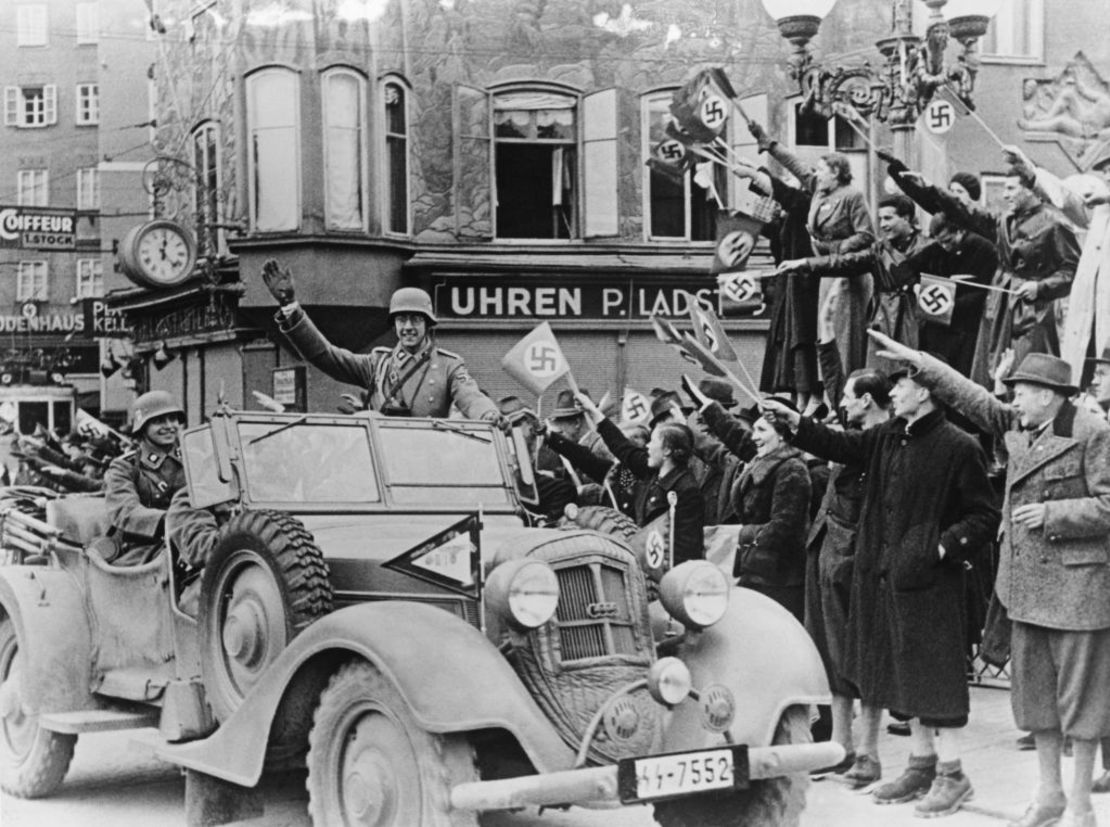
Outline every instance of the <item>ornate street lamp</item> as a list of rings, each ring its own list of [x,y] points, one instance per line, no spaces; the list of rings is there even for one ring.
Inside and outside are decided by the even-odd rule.
[[[866,63],[851,67],[822,65],[814,60],[808,46],[836,0],[762,0],[765,9],[775,19],[781,35],[795,48],[789,60],[790,74],[798,83],[806,105],[826,116],[834,115],[839,105],[849,104],[862,115],[888,123],[894,129],[911,129],[918,115],[942,85],[948,85],[970,108],[978,64],[976,42],[982,37],[1001,0],[921,0],[931,11],[924,40],[912,32],[912,0],[892,0],[893,34],[875,43],[885,62],[877,69]],[[964,46],[954,65],[946,63],[945,51],[951,36]]]

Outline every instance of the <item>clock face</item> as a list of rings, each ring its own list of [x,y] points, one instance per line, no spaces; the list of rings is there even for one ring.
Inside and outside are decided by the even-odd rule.
[[[142,269],[152,279],[161,283],[171,283],[181,280],[191,266],[191,250],[187,239],[177,230],[168,226],[155,226],[142,235],[137,244],[137,258]]]

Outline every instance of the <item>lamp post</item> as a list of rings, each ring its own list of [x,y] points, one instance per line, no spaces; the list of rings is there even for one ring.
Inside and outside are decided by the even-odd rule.
[[[914,35],[912,21],[912,0],[892,0],[892,33],[874,44],[885,60],[882,66],[874,69],[868,62],[854,66],[824,65],[814,60],[808,44],[837,0],[762,0],[765,9],[775,20],[781,35],[795,48],[789,59],[790,72],[804,97],[804,104],[831,118],[839,105],[849,104],[863,116],[886,123],[896,132],[910,132],[919,114],[942,85],[948,85],[970,108],[978,64],[975,43],[983,36],[1000,0],[921,0],[930,12],[924,39]],[[953,65],[947,63],[945,52],[951,35],[964,47]]]

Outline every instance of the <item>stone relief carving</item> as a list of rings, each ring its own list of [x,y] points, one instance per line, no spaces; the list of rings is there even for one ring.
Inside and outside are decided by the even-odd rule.
[[[1031,141],[1057,141],[1076,165],[1083,170],[1095,150],[1110,140],[1110,87],[1081,50],[1056,77],[1046,79],[1026,78],[1023,85],[1023,116],[1017,123]]]

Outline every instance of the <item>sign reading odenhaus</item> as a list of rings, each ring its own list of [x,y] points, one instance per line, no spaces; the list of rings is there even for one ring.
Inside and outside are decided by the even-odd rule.
[[[23,206],[0,207],[0,246],[42,250],[76,250],[76,211]]]

